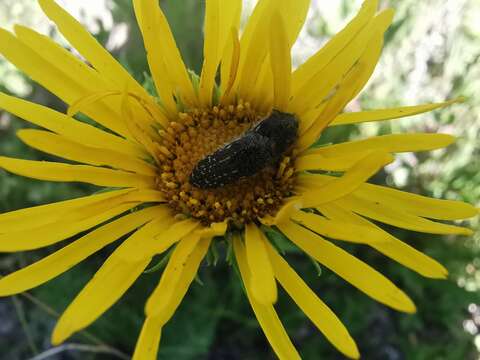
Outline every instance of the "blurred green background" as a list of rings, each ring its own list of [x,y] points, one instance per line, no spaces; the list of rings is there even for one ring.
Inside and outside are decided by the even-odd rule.
[[[480,200],[480,128],[478,95],[480,91],[480,0],[384,0],[381,5],[397,8],[394,24],[388,32],[382,60],[367,88],[348,108],[354,110],[431,102],[463,95],[468,101],[445,110],[396,121],[334,128],[325,134],[326,141],[338,141],[394,132],[437,131],[458,135],[458,142],[447,149],[429,153],[403,154],[375,180],[406,190],[438,197],[463,200],[478,205]],[[299,253],[291,252],[287,258],[309,284],[345,323],[358,343],[364,359],[480,359],[480,353],[480,237],[444,237],[403,231],[391,228],[396,235],[443,263],[451,273],[448,281],[436,281],[423,278],[365,247],[345,246],[354,254],[378,269],[411,295],[418,308],[418,314],[408,315],[397,313],[371,300],[326,269],[319,274],[311,262]],[[26,294],[0,299],[0,359],[129,359],[143,320],[143,303],[159,278],[159,273],[145,274],[110,311],[85,331],[73,337],[66,345],[52,348],[48,340],[56,318],[91,277],[112,249],[110,246],[60,277]],[[274,358],[246,300],[235,273],[227,264],[220,262],[214,267],[203,267],[199,275],[203,284],[194,283],[179,310],[163,331],[159,359],[270,359]],[[143,47],[134,18],[130,0],[63,1],[59,1],[89,28],[142,83],[148,79]],[[94,189],[88,185],[44,182],[17,177],[0,170],[0,212],[88,194]],[[307,24],[293,50],[295,65],[301,63],[337,31],[359,9],[360,1],[313,1]],[[203,0],[167,0],[161,1],[188,66],[198,72],[202,57]],[[305,359],[343,359],[285,295],[281,294],[277,309],[292,339]],[[67,45],[47,20],[34,0],[0,0],[0,26],[10,29],[14,23],[22,23],[48,34]],[[0,57],[0,90],[62,110],[66,107],[55,97],[28,79]],[[28,148],[15,138],[15,131],[29,125],[0,110],[0,154],[35,159],[53,158]],[[0,273],[5,274],[33,262],[59,247],[53,246],[44,250],[11,255],[0,255]],[[245,2],[245,18],[254,4],[254,0]],[[464,223],[477,230],[478,219]]]

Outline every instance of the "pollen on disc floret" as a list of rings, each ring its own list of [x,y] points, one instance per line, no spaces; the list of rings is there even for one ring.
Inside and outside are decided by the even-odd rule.
[[[159,174],[157,178],[157,186],[164,194],[169,204],[175,212],[196,218],[207,224],[231,219],[234,223],[243,224],[268,215],[274,215],[286,197],[291,195],[294,185],[294,163],[291,151],[283,156],[279,163],[264,169],[252,176],[240,179],[233,183],[213,189],[203,189],[193,186],[189,181],[190,174],[199,161],[225,144],[242,135],[267,115],[256,111],[248,102],[238,101],[238,103],[224,106],[221,105],[206,109],[194,109],[187,112],[178,113],[177,118],[166,128],[159,131],[162,139],[159,145]]]

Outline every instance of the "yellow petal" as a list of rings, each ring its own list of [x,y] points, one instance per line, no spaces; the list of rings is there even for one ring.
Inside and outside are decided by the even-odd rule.
[[[240,57],[240,43],[238,37],[238,27],[233,27],[230,32],[231,34],[230,41],[227,40],[227,43],[225,49],[224,54],[221,61],[221,82],[220,87],[222,95],[221,103],[225,105],[230,103],[232,98],[232,89],[234,85],[237,75],[239,65]]]
[[[149,153],[151,158],[156,159],[156,152],[158,151],[155,146],[155,142],[158,138],[157,136],[151,133],[156,131],[151,126],[149,131],[145,126],[145,124],[139,123],[136,119],[137,113],[135,110],[135,104],[137,103],[132,101],[129,91],[124,91],[121,96],[121,109],[122,117],[127,125],[128,128],[134,139],[145,148],[145,150]]]
[[[154,177],[136,174],[118,170],[114,170],[86,165],[74,165],[61,163],[42,161],[38,161],[10,158],[0,156],[0,167],[10,172],[23,176],[41,180],[52,181],[79,182],[89,183],[100,186],[117,187],[154,188]]]
[[[358,36],[360,31],[366,26],[373,17],[378,6],[378,0],[368,0],[363,3],[361,10],[353,20],[349,22],[347,26],[343,30],[339,32],[323,47],[315,54],[309,58],[306,62],[298,67],[292,75],[292,93],[296,94],[302,86],[312,78],[319,70],[323,69],[352,41]]]
[[[124,89],[126,87],[145,98],[149,98],[148,94],[141,85],[136,82],[126,69],[122,67],[108,51],[100,45],[96,39],[74,18],[52,0],[39,0],[39,4],[44,12],[57,26],[59,30],[75,49],[86,58],[87,61],[109,82],[116,85],[114,89]]]
[[[341,199],[338,199],[336,203],[343,208],[372,219],[401,228],[403,228],[415,231],[436,234],[453,234],[470,235],[473,233],[470,229],[431,221],[396,208],[368,199],[361,198],[353,194],[351,194]]]
[[[127,193],[131,191],[131,189],[127,189],[125,190],[120,190],[110,191],[102,193],[54,203],[26,208],[0,214],[0,233],[7,233],[15,231],[20,231],[30,229],[60,220],[63,214],[73,209],[91,205],[100,201],[107,200]]]
[[[275,108],[274,101],[275,93],[274,95],[275,88],[274,83],[273,66],[285,66],[285,64],[274,64],[271,59],[270,49],[262,65],[254,88],[251,89],[250,100],[260,112],[267,114],[271,112]],[[285,73],[280,76],[290,76],[291,79],[291,74],[285,74]],[[282,109],[286,112],[289,111],[286,106]],[[281,47],[286,44],[275,44]],[[275,31],[271,28],[270,29],[270,34]],[[271,42],[267,45],[271,47]],[[277,92],[282,91],[278,88]]]
[[[50,223],[33,229],[26,230],[3,234],[0,235],[0,252],[13,252],[36,249],[50,245],[58,242],[80,233],[115,217],[139,205],[140,202],[129,203],[113,206],[109,210],[98,213],[93,212],[92,215],[81,220]]]
[[[365,51],[354,66],[345,76],[341,81],[331,97],[325,104],[323,110],[314,121],[307,132],[301,136],[299,143],[301,148],[306,148],[312,145],[317,139],[321,133],[334,119],[353,98],[356,97],[368,81],[372,74],[377,64],[380,57],[383,44],[383,28],[382,31],[378,31],[372,38]]]
[[[248,22],[240,42],[241,49],[240,56],[240,62],[235,84],[233,89],[237,91],[238,97],[245,100],[250,101],[255,103],[256,99],[252,95],[251,89],[254,89],[259,77],[262,67],[267,55],[269,40],[269,32],[270,26],[266,24],[270,22],[271,14],[267,13],[263,14],[264,18],[259,22],[255,22],[260,11],[265,9],[266,4],[274,0],[263,0],[258,3],[254,12]],[[247,37],[254,35],[255,41],[250,40],[246,41]],[[255,28],[253,29],[253,24],[255,24]],[[256,33],[252,34],[253,31]]]
[[[154,240],[155,242],[155,251],[162,252],[168,249],[172,245],[201,225],[198,221],[191,219],[180,221],[174,224],[164,233],[156,235]]]
[[[338,171],[344,171],[349,169],[359,161],[363,158],[368,155],[369,151],[368,150],[347,154],[349,155],[331,156],[327,157],[322,154],[309,153],[300,156],[296,159],[295,168],[296,171],[313,170]]]
[[[247,261],[251,276],[250,277],[251,280],[249,286],[256,301],[264,305],[272,304],[276,302],[277,298],[277,288],[272,266],[267,251],[267,241],[262,233],[255,224],[248,224],[245,229],[245,242]]]
[[[206,0],[204,47],[204,58],[200,80],[199,89],[199,96],[202,106],[210,106],[212,102],[212,98],[215,81],[216,73],[229,37],[231,29],[239,26],[239,22],[242,4],[241,0],[232,0],[228,1],[216,0]]]
[[[126,203],[136,202],[134,203],[143,202],[165,202],[163,195],[160,191],[147,189],[134,189],[129,192],[113,198],[102,200],[87,206],[77,207],[70,210],[62,215],[61,220],[63,222],[73,222],[83,220],[93,214],[100,213],[108,210],[114,206]]]
[[[162,87],[167,85],[167,81],[177,96],[179,96],[183,103],[191,106],[196,104],[196,95],[193,86],[170,28],[168,22],[157,1],[151,0],[135,0],[135,10],[140,9],[140,14],[137,13],[137,17],[142,28],[145,46],[147,50],[149,58],[149,62],[152,72],[157,74],[155,81],[159,94],[163,92]],[[170,105],[170,98],[168,102]]]
[[[247,294],[250,303],[258,321],[269,342],[277,356],[281,360],[299,360],[301,359],[299,355],[288,336],[279,318],[272,305],[263,305],[259,303],[253,295],[249,285],[251,282],[251,276],[249,267],[247,263],[247,257],[244,245],[243,245],[239,237],[234,237],[234,250],[236,258]]]
[[[256,100],[251,98],[251,89],[253,89],[259,77],[262,66],[267,56],[269,45],[270,23],[272,14],[276,11],[282,14],[289,14],[285,18],[285,27],[289,44],[293,44],[305,20],[308,9],[310,4],[310,0],[291,1],[289,0],[260,0],[257,4],[253,13],[249,19],[241,39],[241,49],[239,70],[236,83],[234,89],[238,91],[239,97],[246,100]]]
[[[0,215],[0,225],[1,229],[0,234],[4,234],[30,230],[46,225],[61,222],[73,222],[83,220],[95,214],[99,214],[110,209],[114,206],[130,202],[164,202],[163,195],[161,192],[154,190],[144,190],[127,189],[123,190],[109,191],[96,195],[44,205],[14,211],[6,213]]]
[[[91,147],[69,140],[62,136],[50,132],[31,129],[25,129],[17,132],[17,136],[25,143],[30,146],[44,152],[66,159],[96,166],[108,166],[114,168],[133,172],[145,175],[152,176],[156,176],[156,171],[155,167],[140,159],[116,152],[112,150]]]
[[[112,90],[96,71],[88,66],[75,56],[57,44],[49,38],[25,27],[17,25],[15,30],[18,40],[13,36],[0,31],[0,38],[8,36],[8,43],[2,41],[4,47],[0,52],[5,53],[6,57],[26,74],[56,95],[68,104],[72,104],[78,99],[90,93]],[[119,116],[118,103],[112,99],[102,100],[80,109],[87,115],[99,123],[121,135],[129,138],[130,134]]]
[[[200,240],[200,235],[195,233],[191,233],[179,241],[171,255],[167,265],[163,273],[159,284],[153,293],[151,297],[152,298],[147,305],[147,313],[151,316],[157,316],[168,304],[177,288],[177,284],[181,275],[186,262]]]
[[[335,347],[345,355],[351,358],[358,359],[360,355],[357,346],[346,328],[330,308],[321,300],[317,296],[305,283],[301,278],[277,252],[269,243],[268,248],[269,255],[274,269],[275,275],[282,286],[294,301],[316,326]]]
[[[169,321],[183,299],[189,287],[196,275],[199,267],[208,250],[211,241],[210,237],[198,240],[192,244],[182,244],[184,240],[178,244],[182,246],[176,248],[163,274],[159,284],[147,301],[146,308],[146,312],[147,316],[155,317],[162,325]],[[173,279],[168,278],[173,274]],[[175,259],[172,258],[176,252]]]
[[[310,109],[300,116],[297,115],[297,119],[299,120],[299,128],[298,132],[299,138],[301,138],[319,118],[319,117],[323,112],[324,111],[327,104],[328,103],[323,103],[318,106],[318,107]]]
[[[0,279],[0,296],[12,295],[26,291],[38,286],[48,281],[65,272],[91,255],[116,240],[134,230],[138,227],[158,216],[158,207],[151,207],[124,216],[98,228],[61,249],[42,259],[26,267],[8,275]]]
[[[349,124],[353,124],[367,122],[379,121],[396,119],[415,115],[441,108],[457,103],[463,102],[464,98],[457,98],[446,102],[438,103],[426,104],[414,106],[409,106],[387,109],[369,110],[358,112],[351,112],[338,115],[333,122],[331,122],[329,126],[333,126]]]
[[[94,276],[70,304],[60,318],[57,323],[52,335],[52,344],[57,345],[63,342],[74,333],[88,326],[99,317],[107,310],[122,296],[141,274],[144,271],[151,259],[150,258],[137,262],[124,262],[115,257],[115,251],[104,263]]]
[[[448,270],[438,262],[391,235],[366,219],[349,211],[345,210],[334,204],[324,204],[317,208],[320,212],[329,218],[349,224],[355,224],[372,228],[384,234],[385,242],[369,243],[369,245],[378,251],[396,261],[406,267],[426,277],[438,279],[445,279],[448,274]]]
[[[211,223],[209,227],[202,228],[195,230],[195,234],[196,232],[201,238],[218,236],[222,236],[226,233],[228,226],[228,220],[224,220],[223,222],[217,223]]]
[[[153,221],[147,224],[131,236],[127,244],[117,251],[116,256],[126,262],[138,262],[151,257],[155,254],[152,245],[154,237],[158,234],[167,231],[175,221],[170,215],[168,208],[162,208],[162,215]]]
[[[274,108],[282,111],[286,111],[290,95],[291,71],[291,45],[289,42],[284,20],[279,12],[275,12],[272,16],[270,31],[270,58],[275,60],[270,62],[273,76]]]
[[[125,251],[120,252],[119,254],[125,261],[139,261],[154,254],[161,254],[181,239],[188,235],[201,225],[198,221],[191,219],[180,221],[176,221],[173,217],[170,212],[167,212],[163,219],[150,223],[151,227],[145,227],[145,233],[139,233],[138,242],[131,242],[131,248],[125,248]],[[200,236],[204,236],[206,234],[200,234]]]
[[[470,218],[478,214],[477,208],[465,202],[448,200],[436,199],[423,196],[373,184],[362,184],[354,193],[362,199],[367,199],[387,205],[393,208],[402,210],[411,214],[423,217],[442,220],[453,220]]]
[[[368,155],[357,163],[340,177],[330,181],[323,186],[313,190],[309,190],[302,194],[302,204],[304,208],[313,207],[320,204],[327,203],[340,198],[352,192],[376,173],[384,166],[392,161],[393,157],[387,153],[379,152],[375,152]]]
[[[336,220],[327,219],[316,214],[303,212],[304,211],[297,211],[291,214],[291,219],[295,222],[300,224],[313,231],[324,236],[334,239],[347,241],[357,243],[371,244],[381,242],[388,242],[382,232],[369,227]]]
[[[368,150],[381,150],[387,152],[414,152],[434,150],[445,147],[453,143],[455,139],[452,135],[442,134],[416,133],[418,134],[395,134],[372,137],[367,139],[336,144],[315,149],[309,150],[307,154],[318,154],[326,157],[341,156],[346,156]]]
[[[354,97],[358,94],[368,81],[373,72],[380,57],[383,44],[383,33],[384,29],[377,30],[371,40],[367,45],[365,50],[356,63],[342,79],[335,89],[329,95],[329,99],[318,106],[323,110],[317,114],[317,118],[310,122],[310,126],[306,131],[307,122],[302,128],[302,133],[298,142],[299,149],[306,149],[312,145],[318,138],[322,132],[335,118]],[[307,109],[306,114],[310,116],[316,114],[312,111]]]
[[[274,217],[268,215],[264,218],[260,218],[259,220],[263,224],[269,226],[275,225],[287,221],[289,221],[291,213],[298,209],[302,208],[302,201],[301,197],[293,197],[286,199],[284,203],[277,212]]]
[[[0,93],[0,108],[1,108],[19,117],[34,124],[59,134],[71,140],[76,141],[80,138],[83,144],[102,149],[107,149],[117,151],[124,154],[139,157],[144,157],[145,153],[138,145],[117,136],[108,133],[89,125],[75,120],[65,115],[43,106],[37,104]]]
[[[135,349],[132,360],[156,360],[161,336],[162,328],[158,320],[150,317],[147,317],[144,323],[138,340]]]
[[[303,114],[307,110],[317,106],[334,90],[335,86],[341,82],[344,77],[363,54],[367,46],[372,40],[377,41],[376,33],[380,32],[383,33],[391,23],[393,16],[393,10],[387,9],[372,19],[366,27],[360,31],[359,35],[339,52],[329,65],[317,71],[297,92],[292,94],[293,96],[291,107],[292,111],[298,114]]]
[[[11,62],[37,82],[66,102],[69,103],[73,101],[84,94],[84,91],[76,82],[56,68],[15,37],[14,35],[3,29],[0,29],[0,52]],[[95,119],[101,124],[111,129],[124,136],[128,135],[128,131],[123,127],[119,123],[114,113],[104,106],[97,105],[96,108],[92,107],[85,113]]]
[[[176,104],[173,97],[175,93],[175,85],[170,78],[166,64],[165,56],[162,46],[159,45],[161,37],[158,36],[158,32],[161,27],[160,22],[159,10],[155,2],[148,0],[134,0],[137,19],[142,19],[139,23],[141,26],[141,31],[143,35],[144,43],[147,54],[147,58],[152,76],[163,106],[169,115],[173,116],[177,110]]]
[[[300,248],[319,262],[374,299],[399,311],[411,313],[415,312],[415,307],[413,303],[407,295],[381,274],[366,264],[330,242],[325,240],[314,233],[294,223],[285,223],[278,226],[285,235]]]
[[[130,131],[129,124],[127,120],[121,116],[122,107],[122,96],[125,92],[131,98],[135,100],[132,106],[135,108],[135,124],[147,132],[153,137],[158,136],[158,134],[155,129],[160,125],[164,127],[168,125],[168,121],[165,115],[161,110],[159,106],[146,99],[141,98],[136,94],[128,91],[128,89],[121,89],[123,90],[107,91],[100,91],[95,92],[94,90],[89,94],[82,97],[71,103],[67,110],[67,115],[71,117],[75,116],[78,112],[82,112],[91,105],[106,100],[115,99],[115,109],[120,112],[117,116],[127,128]],[[133,134],[130,132],[129,135],[131,139]]]

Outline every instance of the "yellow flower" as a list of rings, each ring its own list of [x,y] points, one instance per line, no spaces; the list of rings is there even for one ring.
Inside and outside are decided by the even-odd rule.
[[[305,18],[310,1],[260,0],[239,40],[241,0],[206,0],[204,64],[199,80],[189,75],[157,0],[134,0],[135,11],[147,51],[147,57],[159,100],[148,94],[81,25],[52,0],[39,0],[40,6],[74,48],[88,61],[88,65],[44,36],[18,25],[14,34],[0,29],[0,52],[26,74],[70,105],[67,115],[18,98],[0,94],[0,108],[47,130],[21,130],[17,135],[29,146],[83,165],[0,157],[0,167],[13,173],[41,180],[83,182],[116,189],[77,199],[0,214],[0,251],[13,252],[43,248],[90,229],[89,233],[43,259],[0,280],[0,296],[19,293],[45,283],[124,235],[131,234],[113,253],[61,316],[51,338],[56,345],[93,322],[119,299],[148,266],[153,256],[174,248],[159,283],[145,306],[146,319],[135,350],[134,359],[156,359],[162,328],[172,316],[194,278],[214,236],[224,236],[231,243],[249,301],[264,332],[279,359],[299,358],[274,309],[278,282],[331,343],[349,358],[360,357],[356,344],[335,314],[314,294],[264,235],[265,228],[281,232],[304,252],[377,301],[403,312],[413,313],[416,308],[408,296],[377,271],[325,238],[368,245],[427,278],[446,278],[447,270],[440,264],[381,229],[372,220],[415,231],[436,234],[471,234],[469,229],[431,220],[456,220],[475,216],[478,210],[468,204],[425,197],[367,183],[369,178],[394,159],[394,153],[433,150],[452,144],[453,137],[442,134],[394,134],[320,147],[312,147],[326,127],[399,118],[443,107],[457,101],[341,114],[346,104],[359,93],[371,75],[380,55],[384,34],[393,19],[391,8],[377,13],[377,0],[366,0],[357,16],[336,36],[299,68],[292,72],[290,51]],[[271,165],[255,170],[252,175],[212,189],[191,185],[190,176],[201,160],[270,115],[273,109],[298,122],[298,133],[293,146],[277,155]],[[76,112],[82,112],[110,132],[73,119]],[[257,148],[267,153],[273,139],[259,136],[267,143]],[[233,160],[226,158],[216,171],[226,170]],[[218,69],[221,81],[215,84]],[[239,150],[228,155],[240,156]]]

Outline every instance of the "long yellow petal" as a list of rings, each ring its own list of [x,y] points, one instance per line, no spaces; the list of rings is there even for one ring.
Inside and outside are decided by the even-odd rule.
[[[13,52],[8,58],[27,74],[58,96],[68,104],[72,104],[78,99],[92,93],[113,90],[97,72],[68,51],[60,46],[48,37],[22,26],[16,25],[14,29],[19,41],[10,40]],[[80,110],[99,123],[126,137],[132,138],[119,115],[119,104],[113,97],[93,102]]]
[[[196,228],[200,226],[200,224],[198,221],[191,219],[186,219],[188,220],[181,221],[174,224],[164,233],[156,235],[154,240],[155,244],[154,248],[156,252],[162,252],[166,250],[180,239],[182,238],[191,232]]]
[[[399,311],[411,313],[415,312],[415,306],[408,296],[390,281],[377,271],[339,247],[324,239],[312,232],[294,223],[286,223],[277,225],[283,233],[293,242],[304,251],[325,266],[333,271],[372,298]]]
[[[330,181],[323,186],[313,190],[309,190],[302,194],[302,204],[304,208],[313,207],[320,204],[327,203],[340,198],[352,192],[376,173],[384,166],[392,161],[393,157],[387,153],[379,152],[375,152],[368,155],[358,162],[340,177]]]
[[[156,360],[161,336],[162,328],[158,320],[150,317],[147,317],[144,323],[138,340],[135,349],[132,360]]]
[[[25,129],[17,132],[17,136],[26,144],[41,151],[66,159],[96,166],[108,166],[114,168],[133,172],[149,176],[156,176],[156,171],[155,167],[140,159],[116,152],[116,151],[105,149],[100,149],[84,145],[70,140],[60,135],[45,131],[30,129]]]
[[[277,252],[269,243],[268,248],[269,255],[274,269],[275,275],[282,286],[294,301],[315,325],[336,348],[348,357],[358,359],[360,355],[357,346],[346,328],[334,313],[305,283],[302,279]]]
[[[221,104],[225,105],[230,103],[233,96],[232,91],[237,76],[240,58],[240,42],[238,38],[238,27],[233,27],[230,31],[231,34],[230,41],[227,41],[223,56],[221,62],[220,70],[221,78],[220,88],[222,93]]]
[[[309,153],[300,156],[296,159],[295,168],[296,171],[313,170],[338,171],[344,171],[349,169],[359,161],[368,155],[369,151],[360,151],[355,153],[351,153],[347,155],[334,156],[328,157],[321,154]]]
[[[166,209],[163,218],[150,224],[144,228],[145,232],[143,233],[139,231],[137,242],[132,241],[130,248],[126,247],[124,251],[117,253],[126,261],[138,261],[154,254],[159,254],[165,251],[177,242],[191,233],[196,232],[202,237],[211,237],[224,234],[227,227],[227,223],[214,223],[208,228],[203,228],[197,220],[190,219],[179,221],[175,220],[172,213]]]
[[[443,134],[415,133],[417,134],[396,134],[377,136],[362,140],[357,140],[349,142],[341,143],[314,149],[308,151],[307,154],[318,154],[326,157],[341,156],[346,156],[368,150],[380,150],[393,153],[402,152],[414,152],[434,150],[445,147],[453,143],[455,139],[452,135]]]
[[[7,296],[23,292],[38,286],[48,281],[65,272],[91,255],[96,252],[142,225],[158,216],[158,207],[151,207],[124,216],[96,229],[88,234],[46,257],[26,267],[8,275],[0,279],[0,296]]]
[[[383,45],[383,29],[373,36],[365,51],[361,56],[358,61],[342,80],[335,91],[331,98],[326,102],[323,110],[313,124],[306,134],[302,135],[299,142],[303,148],[307,148],[314,143],[321,133],[328,125],[344,108],[352,99],[356,97],[366,84],[373,73],[380,57]]]
[[[81,139],[82,143],[96,148],[113,150],[125,154],[138,157],[145,157],[145,152],[138,145],[117,136],[113,135],[87,124],[75,120],[63,114],[43,106],[21,99],[10,96],[0,92],[0,108],[1,108],[19,117],[34,124],[64,136],[70,140],[77,141]]]
[[[61,163],[42,161],[36,161],[11,158],[0,156],[0,167],[10,172],[23,176],[47,181],[82,182],[100,186],[119,187],[154,188],[154,177],[136,174],[118,170],[114,170],[86,165],[74,165]]]
[[[274,0],[262,0],[258,2],[256,7],[246,26],[245,30],[240,41],[241,52],[240,53],[240,61],[234,89],[236,91],[239,98],[255,103],[256,99],[253,99],[252,89],[254,89],[260,74],[262,66],[268,54],[269,34],[271,14],[270,12],[274,5]],[[258,19],[261,15],[262,19]]]
[[[350,193],[349,195],[336,201],[337,204],[346,210],[350,210],[365,217],[398,227],[420,232],[436,234],[450,234],[471,235],[473,231],[466,228],[431,221],[396,208],[375,201],[370,199],[364,199]]]
[[[178,265],[177,261],[182,257],[184,260],[180,267],[179,272],[176,272],[174,281],[170,283],[170,288],[162,284],[168,283],[168,275],[173,273],[166,269],[161,279],[160,283],[149,298],[147,302],[145,311],[147,315],[157,318],[162,325],[168,322],[171,318],[183,299],[190,285],[194,279],[198,271],[200,265],[207,252],[211,242],[211,237],[199,239],[187,257],[180,256],[173,262],[169,261],[168,267],[174,271],[173,267]],[[164,296],[163,290],[167,291],[168,301],[163,300]],[[174,251],[178,254],[177,250]]]
[[[0,234],[30,229],[60,220],[65,213],[75,208],[85,207],[100,201],[106,200],[128,193],[131,189],[116,190],[59,202],[31,207],[0,214]]]
[[[159,44],[161,41],[158,32],[160,28],[160,20],[157,7],[153,1],[147,0],[134,0],[137,19],[142,19],[139,23],[141,26],[141,31],[143,36],[145,48],[147,53],[147,58],[153,79],[158,93],[162,102],[163,106],[172,117],[177,111],[176,104],[174,100],[175,88],[175,84],[170,80],[169,73],[165,60],[165,55],[163,49]]]
[[[160,233],[167,231],[175,221],[170,215],[168,208],[162,208],[163,214],[153,221],[147,224],[131,236],[130,241],[117,251],[116,256],[126,262],[138,262],[151,257],[156,253],[152,250],[153,246],[151,244],[155,236]],[[144,244],[150,244],[146,249]]]
[[[431,198],[386,187],[372,184],[363,184],[353,193],[363,199],[368,199],[418,216],[441,220],[454,220],[470,218],[478,214],[477,208],[465,202],[448,200],[437,199]]]
[[[391,23],[393,16],[393,10],[387,9],[372,19],[370,23],[363,29],[362,29],[357,37],[343,49],[338,54],[329,65],[320,70],[295,93],[294,92],[291,107],[292,111],[298,114],[302,114],[307,110],[318,106],[332,91],[342,80],[362,55],[373,37],[376,41],[375,33],[379,32],[383,33]]]
[[[255,224],[247,224],[245,230],[245,242],[247,261],[251,276],[249,286],[256,301],[264,305],[274,304],[277,300],[277,288],[272,266],[267,251],[267,241],[264,236]]]
[[[269,39],[271,15],[276,11],[282,14],[289,14],[285,18],[285,26],[289,44],[293,44],[305,20],[308,10],[310,4],[310,0],[293,1],[285,0],[260,0],[257,4],[253,13],[249,19],[241,39],[241,49],[239,70],[235,87],[240,98],[248,100],[255,100],[250,98],[251,91],[259,77],[262,66],[267,57],[269,45]]]
[[[127,88],[145,98],[149,98],[148,94],[138,82],[136,82],[126,69],[122,67],[108,51],[98,43],[98,42],[79,22],[52,0],[39,0],[39,4],[44,12],[57,26],[59,30],[77,51],[84,56],[89,63],[107,80],[111,83],[116,85],[115,89],[123,89]]]
[[[212,103],[212,97],[217,70],[225,49],[232,28],[238,27],[242,4],[241,0],[232,0],[228,1],[216,0],[207,0],[206,4],[205,25],[204,58],[200,80],[199,89],[199,95],[201,106],[210,106]]]
[[[61,221],[44,225],[37,228],[4,234],[0,234],[0,252],[15,252],[36,249],[56,243],[66,239],[74,235],[78,234],[115,217],[139,205],[142,202],[131,202],[125,204],[117,205],[106,211],[99,213],[94,213],[89,217],[76,221],[61,222]]]
[[[270,58],[274,60],[270,62],[273,76],[274,108],[283,111],[287,111],[287,107],[290,96],[291,78],[292,65],[291,62],[291,43],[289,43],[288,35],[285,26],[285,22],[282,16],[279,12],[275,12],[272,16],[270,31]]]
[[[151,316],[157,316],[168,304],[177,288],[177,284],[181,275],[186,262],[200,240],[200,235],[195,233],[191,233],[179,241],[171,255],[167,265],[163,273],[159,284],[151,296],[151,299],[147,305],[147,313]]]
[[[268,226],[272,226],[286,221],[290,221],[290,215],[298,209],[302,209],[302,198],[298,196],[285,199],[285,201],[279,209],[274,217],[268,215],[264,218],[260,218],[261,223]]]
[[[285,66],[285,64],[276,64],[271,61],[271,50],[270,50],[262,65],[254,88],[251,90],[250,100],[258,110],[260,112],[267,114],[271,112],[275,108],[274,101],[275,93],[274,95],[275,88],[274,83],[273,66]],[[283,74],[280,76],[290,76],[291,79],[291,74]],[[288,112],[288,108],[285,106],[283,111]],[[280,47],[284,46],[286,44],[276,44]],[[270,34],[274,31],[271,26],[270,30]],[[290,93],[290,85],[288,83],[289,91]],[[271,42],[267,45],[271,47]],[[282,91],[278,88],[277,92]]]
[[[263,305],[258,302],[250,290],[251,276],[247,260],[245,248],[240,239],[237,236],[234,240],[234,249],[235,255],[247,294],[248,299],[251,305],[257,319],[264,333],[277,356],[281,360],[301,360],[300,356],[293,345],[280,320],[272,305]]]
[[[396,119],[415,115],[431,111],[437,109],[449,106],[456,103],[460,103],[464,101],[463,97],[440,103],[425,104],[413,106],[409,106],[387,109],[369,110],[358,112],[351,112],[338,115],[328,126],[334,126],[367,122],[380,121]]]
[[[349,43],[355,40],[359,33],[369,22],[373,17],[378,6],[378,0],[368,0],[364,2],[360,11],[354,19],[348,23],[346,27],[335,35],[329,42],[312,56],[303,64],[298,67],[292,75],[292,93],[297,93],[302,86],[306,83],[320,70],[325,68]]]
[[[319,117],[323,112],[324,111],[327,104],[323,103],[318,106],[318,107],[310,109],[300,116],[297,116],[299,123],[298,135],[301,138],[319,118]]]
[[[417,250],[386,232],[366,219],[349,211],[343,209],[335,204],[324,204],[317,208],[320,212],[329,218],[349,224],[355,224],[372,228],[383,233],[385,241],[376,243],[369,243],[369,245],[381,253],[396,261],[406,267],[426,277],[438,279],[445,279],[448,274],[447,269],[435,260]]]
[[[368,81],[372,74],[377,64],[380,57],[383,44],[384,29],[377,29],[377,32],[373,35],[364,52],[350,70],[341,80],[337,87],[331,93],[328,100],[318,107],[323,110],[317,114],[317,118],[309,122],[310,126],[307,130],[303,130],[309,125],[304,120],[302,128],[302,133],[298,142],[300,149],[305,149],[311,146],[318,138],[322,132],[335,118],[354,97],[358,94]],[[316,114],[311,110],[307,110],[306,115],[310,116]]]
[[[162,65],[166,71],[162,71],[163,82],[168,81],[177,96],[179,96],[183,103],[191,106],[197,103],[196,96],[193,86],[167,20],[160,7],[157,1],[151,0],[135,0],[138,4],[135,5],[135,9],[140,9],[140,14],[136,15],[141,19],[140,24],[142,28],[145,46],[149,52],[153,52],[150,64],[151,68],[158,69]],[[161,92],[163,84],[161,78],[157,78],[156,83],[157,89]]]
[[[109,52],[99,44],[97,40],[75,19],[52,0],[39,0],[39,3],[45,13],[57,26],[59,30],[77,51],[86,58],[86,59],[100,75],[103,80],[108,84],[109,90],[118,90],[122,91],[127,90],[134,93],[144,101],[148,103],[151,111],[155,114],[157,119],[164,118],[161,110],[154,100],[147,92]],[[139,116],[139,121],[144,122]]]
[[[141,274],[150,262],[151,258],[137,262],[125,262],[116,257],[114,252],[104,263],[94,276],[70,304],[60,318],[57,323],[52,335],[52,344],[57,345],[63,342],[74,333],[88,326],[99,317],[107,310],[122,296]],[[127,238],[125,243],[129,243]]]
[[[74,208],[69,211],[64,213],[59,221],[66,222],[73,222],[83,220],[95,214],[106,211],[117,205],[126,203],[151,202],[165,202],[164,198],[162,193],[156,190],[144,189],[133,189],[129,192],[116,197],[102,200],[87,206],[78,207]]]
[[[152,256],[152,254],[159,254],[163,252],[199,227],[200,223],[198,221],[191,219],[180,221],[176,221],[170,213],[165,218],[160,220],[157,222],[152,222],[151,227],[145,227],[146,233],[138,238],[139,242],[131,242],[130,248],[125,248],[118,254],[126,261],[139,261],[145,258]]]
[[[304,211],[295,211],[291,216],[291,220],[302,225],[316,233],[320,234],[329,238],[357,243],[369,244],[381,242],[387,242],[383,233],[369,227],[325,218],[316,214],[303,212]]]
[[[65,74],[23,43],[12,34],[3,29],[0,29],[0,53],[6,57],[11,62],[37,82],[56,95],[61,99],[67,103],[71,103],[84,95],[88,92],[83,88],[74,80],[69,76],[73,73]],[[129,136],[128,131],[122,123],[118,121],[118,116],[104,105],[97,103],[86,109],[85,113],[94,119],[99,123],[124,136]]]

